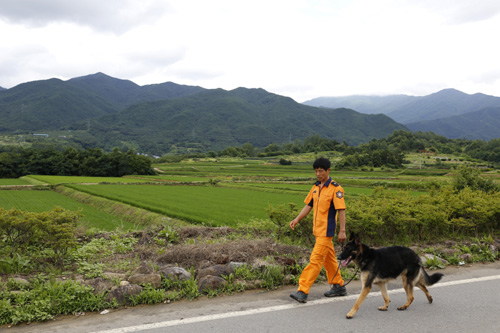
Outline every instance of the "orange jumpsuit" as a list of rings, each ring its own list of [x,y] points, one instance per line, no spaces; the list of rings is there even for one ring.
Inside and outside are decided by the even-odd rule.
[[[313,233],[316,239],[315,245],[310,257],[310,262],[303,271],[299,279],[299,286],[298,290],[308,294],[311,287],[320,273],[323,266],[325,267],[327,273],[327,277],[330,284],[338,284],[343,287],[344,283],[339,270],[337,273],[338,265],[333,244],[333,238],[336,228],[336,220],[337,210],[345,209],[344,192],[343,188],[330,178],[320,191],[320,181],[313,186],[304,202],[313,208]]]

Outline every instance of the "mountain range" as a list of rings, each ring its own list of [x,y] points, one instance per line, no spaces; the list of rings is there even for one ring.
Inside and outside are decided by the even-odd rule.
[[[403,124],[413,131],[431,131],[449,138],[483,139],[487,140],[500,137],[498,129],[500,125],[500,114],[498,110],[500,106],[500,97],[491,96],[479,93],[471,95],[452,89],[445,89],[436,93],[420,97],[404,95],[374,96],[367,96],[359,95],[340,97],[321,97],[304,102],[304,104],[318,107],[335,108],[342,107],[351,108],[359,112],[369,114],[377,114],[382,113]]]
[[[140,86],[130,81],[113,78],[101,73],[66,80],[52,79],[24,83],[12,88],[0,91],[0,133],[9,134],[46,133],[53,137],[84,147],[101,147],[109,150],[115,147],[129,147],[141,152],[160,154],[176,151],[197,151],[218,150],[248,142],[257,147],[264,147],[272,143],[280,144],[315,135],[355,145],[386,136],[396,130],[408,128],[382,114],[368,115],[345,108],[330,109],[314,107],[298,103],[291,98],[270,93],[262,89],[238,88],[230,91],[180,85],[170,82],[154,85]]]
[[[50,79],[24,83],[9,89],[0,89],[0,133],[8,135],[24,135],[30,133],[46,133],[60,141],[83,147],[101,147],[107,149],[118,147],[130,147],[142,152],[161,154],[169,152],[218,150],[248,142],[257,147],[264,147],[272,143],[283,144],[315,135],[354,145],[392,134],[394,130],[431,131],[449,138],[459,138],[488,140],[499,137],[500,117],[500,98],[483,94],[469,95],[454,89],[446,89],[430,95],[418,97],[405,95],[373,96],[319,97],[301,104],[288,97],[274,94],[261,89],[238,88],[230,91],[182,85],[171,82],[140,86],[131,81],[114,78],[102,73],[97,73],[68,80]]]

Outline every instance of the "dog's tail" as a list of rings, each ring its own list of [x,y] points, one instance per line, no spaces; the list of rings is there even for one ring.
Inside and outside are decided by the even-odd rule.
[[[422,270],[424,275],[425,284],[428,286],[431,286],[439,281],[443,276],[443,274],[439,273],[435,273],[431,275],[428,274],[422,266]]]

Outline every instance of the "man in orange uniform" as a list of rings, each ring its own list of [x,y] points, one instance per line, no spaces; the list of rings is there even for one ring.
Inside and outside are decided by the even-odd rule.
[[[299,279],[299,286],[298,291],[289,296],[301,303],[306,303],[309,291],[319,274],[323,266],[325,267],[327,274],[328,281],[333,285],[331,289],[323,294],[327,297],[344,296],[348,293],[344,286],[344,282],[338,269],[338,265],[333,244],[333,237],[335,233],[338,212],[339,230],[338,241],[342,242],[346,240],[345,227],[345,210],[344,191],[342,187],[331,179],[329,175],[331,164],[328,159],[321,157],[314,161],[313,166],[318,181],[315,184],[304,201],[306,204],[302,210],[296,218],[289,223],[292,230],[313,209],[313,231],[316,241],[310,257],[310,262],[303,271]]]

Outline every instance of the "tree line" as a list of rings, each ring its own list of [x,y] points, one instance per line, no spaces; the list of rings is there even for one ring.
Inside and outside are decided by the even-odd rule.
[[[86,176],[119,177],[132,174],[139,174],[143,175],[154,174],[154,171],[151,166],[151,159],[143,155],[139,155],[133,150],[121,151],[117,147],[110,152],[106,152],[99,148],[90,148],[85,150],[81,150],[71,147],[61,150],[54,147],[45,147],[41,148],[12,148],[9,150],[5,148],[3,152],[0,152],[0,178],[18,178],[29,174],[46,175],[77,176]]]
[[[342,159],[336,165],[336,169],[353,169],[363,167],[379,167],[402,168],[406,162],[404,158],[405,154],[413,152],[431,151],[435,153],[461,155],[467,158],[482,160],[494,167],[500,165],[500,139],[494,139],[487,142],[481,140],[449,139],[431,132],[410,132],[399,130],[385,138],[374,139],[367,143],[354,147],[344,142],[323,138],[318,135],[314,135],[305,139],[282,144],[273,143],[263,148],[255,147],[250,142],[237,147],[230,146],[218,152],[210,151],[202,153],[163,156],[155,162],[159,163],[178,162],[185,158],[224,157],[268,157],[326,151],[336,151],[342,153]],[[73,147],[65,148],[49,146],[43,146],[27,148],[4,147],[0,149],[0,178],[16,178],[29,174],[55,175],[96,176],[109,176],[118,177],[128,174],[155,174],[151,167],[152,160],[145,156],[136,154],[134,150],[122,151],[115,147],[111,152],[106,152],[99,148],[89,148],[83,151]]]
[[[374,139],[369,142],[356,147],[350,146],[345,142],[341,142],[320,137],[319,135],[314,135],[305,139],[282,144],[273,143],[263,148],[254,147],[251,143],[246,143],[238,147],[230,146],[218,152],[210,151],[206,153],[197,153],[162,157],[159,161],[160,163],[177,162],[185,158],[221,157],[225,156],[232,157],[268,157],[326,151],[335,151],[343,153],[342,160],[334,166],[339,169],[346,169],[364,167],[379,167],[402,168],[406,162],[404,158],[405,154],[415,152],[430,152],[438,154],[452,154],[485,161],[493,166],[500,164],[500,139],[494,139],[487,142],[481,140],[449,139],[431,132],[410,132],[398,130],[385,138]]]

